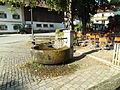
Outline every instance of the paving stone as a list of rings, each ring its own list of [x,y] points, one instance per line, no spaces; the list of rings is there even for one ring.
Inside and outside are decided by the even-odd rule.
[[[23,87],[22,86],[19,86],[15,87],[15,90],[22,90]]]
[[[68,83],[64,85],[64,86],[68,88],[72,87],[72,84]]]
[[[63,81],[59,81],[61,82],[57,82],[57,84],[62,85],[66,83]]]
[[[37,85],[42,86],[46,85],[46,82],[42,81],[44,82],[42,82]]]
[[[54,90],[54,88],[50,87],[48,88],[44,89],[46,90]]]
[[[73,84],[72,87],[77,88],[81,85],[78,84]]]
[[[58,90],[70,90],[66,87],[63,87]]]
[[[41,86],[37,89],[41,90],[45,90],[46,88],[46,86]]]
[[[30,48],[26,46],[20,42],[21,43],[14,43],[10,45],[6,46],[0,47],[0,83],[0,90],[4,89],[6,90],[6,87],[8,90],[12,89],[19,90],[85,90],[89,87],[91,87],[98,84],[98,83],[102,82],[110,77],[115,75],[120,72],[120,71],[113,69],[110,67],[99,64],[96,61],[92,60],[88,60],[91,58],[85,57],[82,59],[72,63],[74,64],[83,65],[73,73],[68,75],[51,78],[42,80],[41,79],[39,83],[39,77],[34,77],[30,72],[26,70],[22,70],[19,68],[17,68],[17,65],[21,65],[26,63],[30,61],[31,58],[30,53]],[[6,51],[5,52],[1,51],[2,50]]]
[[[81,87],[77,87],[79,88],[76,88],[76,90],[85,90],[85,89]]]
[[[9,90],[15,90],[15,88],[9,88]]]

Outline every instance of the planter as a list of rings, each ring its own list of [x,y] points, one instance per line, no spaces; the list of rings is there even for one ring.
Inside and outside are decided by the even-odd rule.
[[[58,49],[52,48],[41,46],[37,46],[31,49],[31,55],[34,61],[42,64],[58,64],[63,63],[68,60],[70,60],[70,48],[65,47]]]

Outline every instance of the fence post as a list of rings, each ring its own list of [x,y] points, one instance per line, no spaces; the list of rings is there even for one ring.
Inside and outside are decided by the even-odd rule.
[[[119,66],[120,66],[120,43],[115,43],[114,46],[114,51],[113,55],[112,64]]]

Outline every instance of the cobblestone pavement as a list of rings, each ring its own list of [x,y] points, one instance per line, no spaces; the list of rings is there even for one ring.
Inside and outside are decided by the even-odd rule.
[[[25,70],[21,70],[18,66],[30,61],[31,59],[30,54],[30,50],[29,46],[25,46],[25,43],[27,42],[15,42],[17,43],[5,44],[4,46],[0,46],[0,85],[0,90],[85,90],[99,83],[104,81],[113,76],[119,73],[120,72],[95,60],[91,58],[86,56],[81,58],[82,57],[78,57],[82,54],[76,53],[76,55],[75,53],[76,61],[72,63],[77,64],[80,66],[74,73],[63,76],[54,77],[54,78],[41,79],[41,78],[36,76],[32,76],[25,68]]]

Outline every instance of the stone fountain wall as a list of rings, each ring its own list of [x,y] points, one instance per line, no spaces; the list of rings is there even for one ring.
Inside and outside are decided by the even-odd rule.
[[[58,64],[68,62],[70,60],[70,56],[69,51],[70,53],[70,48],[66,47],[60,48],[62,49],[56,49],[58,50],[54,49],[50,49],[46,48],[46,45],[44,49],[44,46],[42,50],[42,48],[32,49],[31,50],[31,54],[33,61],[41,64]]]
[[[55,39],[55,43],[54,44],[51,48],[45,45],[46,46],[42,45],[40,45],[39,44],[38,49],[36,45],[35,47],[31,49],[31,55],[34,61],[42,64],[55,64],[64,63],[70,61],[70,59],[73,59],[73,43],[72,43],[73,41],[72,34],[70,30],[66,30],[64,34],[65,35],[56,35]]]
[[[55,42],[53,46],[53,47],[57,49],[60,48],[64,47],[64,40],[59,38],[64,38],[64,36],[56,35],[55,38]]]

